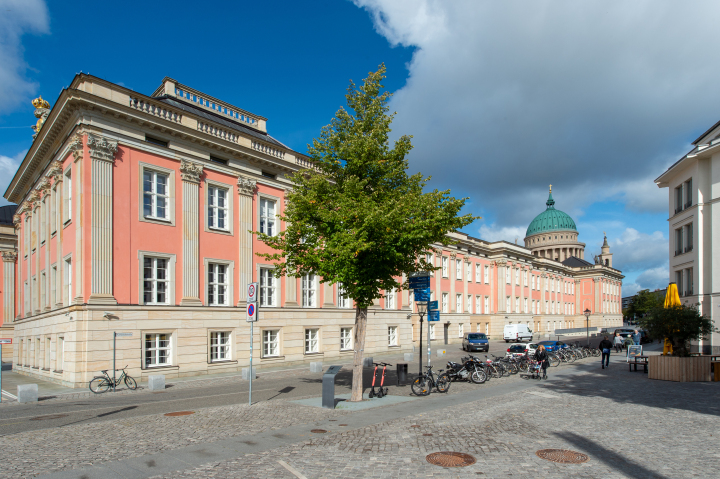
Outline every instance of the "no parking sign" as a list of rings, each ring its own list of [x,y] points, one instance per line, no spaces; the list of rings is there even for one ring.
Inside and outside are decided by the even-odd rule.
[[[255,303],[248,303],[247,306],[247,317],[246,321],[249,322],[256,322],[257,320],[257,304]]]

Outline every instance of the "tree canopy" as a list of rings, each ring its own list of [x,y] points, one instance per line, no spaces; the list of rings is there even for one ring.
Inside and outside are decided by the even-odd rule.
[[[655,308],[663,306],[664,300],[664,296],[655,292],[651,292],[648,290],[640,290],[632,300],[629,306],[626,310],[626,316],[631,317],[641,318],[648,314]]]
[[[697,340],[707,336],[715,331],[712,320],[708,317],[700,314],[698,310],[693,307],[679,306],[668,308],[656,306],[646,316],[639,319],[640,326],[647,331],[651,338],[666,338],[672,342],[674,356],[689,356],[689,341]]]

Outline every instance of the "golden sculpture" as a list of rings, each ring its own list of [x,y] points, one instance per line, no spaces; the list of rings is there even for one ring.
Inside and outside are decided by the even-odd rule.
[[[39,132],[41,128],[48,116],[50,111],[50,104],[40,96],[33,100],[32,104],[35,108],[34,114],[38,120],[35,126],[31,127],[35,133],[32,138],[35,138]]]

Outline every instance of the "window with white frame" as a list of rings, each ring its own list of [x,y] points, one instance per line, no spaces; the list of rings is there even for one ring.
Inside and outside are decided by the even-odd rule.
[[[489,314],[490,310],[489,305],[489,298],[490,297],[486,296],[484,298],[484,314]]]
[[[485,265],[487,266],[484,266],[484,283],[487,284],[489,283],[489,266]]]
[[[520,301],[519,297],[516,297],[515,300],[515,312],[518,313],[520,312]]]
[[[523,286],[528,286],[528,274],[527,270],[523,270]]]
[[[526,315],[528,312],[528,300],[526,297],[524,300],[523,310]]]
[[[460,323],[458,327],[459,337],[461,337],[461,339],[464,335],[464,324],[462,323]]]
[[[535,275],[531,275],[531,289],[533,289],[533,291],[536,287],[536,279]]]
[[[546,300],[545,303],[545,314],[549,314],[549,301]]]
[[[229,276],[227,273],[228,266],[224,264],[208,263],[208,282],[207,286],[208,290],[208,305],[213,306],[228,306],[228,298]]]
[[[444,277],[448,277],[448,258],[444,256],[442,258],[442,276]]]
[[[567,286],[567,282],[563,282],[564,293],[566,294],[568,293],[567,288],[568,290]]]
[[[308,274],[303,276],[302,277],[301,285],[302,293],[302,307],[316,307],[316,283],[314,274]]]
[[[231,349],[230,344],[230,332],[224,331],[226,332],[211,332],[210,339],[211,362],[218,361],[230,360]]]
[[[506,279],[506,284],[511,284],[512,278],[511,270],[510,266],[508,266],[504,269],[506,269],[505,273]]]
[[[448,293],[442,293],[442,297],[441,312],[446,313],[448,312]]]
[[[462,311],[462,294],[456,294],[456,308],[455,312],[457,313],[461,313]]]
[[[214,186],[208,186],[208,227],[217,229],[226,230],[230,229],[228,220],[229,216],[228,207],[228,199],[229,193],[227,189]]]
[[[460,259],[456,259],[455,262],[456,279],[458,280],[462,280],[462,262]]]
[[[272,357],[279,356],[279,330],[263,330],[263,357]]]
[[[520,271],[519,269],[515,269],[515,283],[516,285],[520,285]]]
[[[432,266],[434,266],[434,255],[430,254],[426,254],[426,262]],[[434,274],[434,270],[431,269],[430,271],[430,275],[433,276]]]
[[[169,220],[169,203],[168,184],[169,176],[165,174],[148,169],[143,169],[143,214],[146,218]]]
[[[386,298],[385,304],[386,308],[385,309],[391,310],[395,309],[395,291],[396,290],[392,289],[386,292]]]
[[[339,308],[351,308],[351,302],[349,297],[342,284],[343,283],[337,283],[338,304],[337,302]]]
[[[481,273],[481,266],[479,263],[475,263],[475,282],[477,283],[481,283],[481,278],[482,280]]]
[[[166,333],[152,333],[148,334],[145,334],[145,366],[146,368],[170,365],[171,363],[171,335]]]
[[[273,237],[277,232],[276,229],[276,202],[266,198],[260,198],[260,232]]]
[[[352,332],[353,328],[349,327],[344,327],[340,329],[340,350],[351,350],[353,346],[352,345]]]
[[[315,353],[319,352],[319,329],[315,328],[309,328],[305,330],[305,353]]]
[[[428,325],[430,338],[432,340],[436,339],[435,338],[435,324],[430,324]]]
[[[471,263],[467,262],[465,263],[466,279],[468,282],[471,281],[471,276],[472,270]]]
[[[466,311],[468,314],[472,314],[472,295],[467,295],[466,302]]]
[[[143,262],[143,300],[144,304],[168,304],[168,285],[169,281],[168,268],[168,259],[146,256]]]
[[[481,296],[476,296],[476,301],[475,308],[476,314],[481,314],[483,313],[482,306],[482,301]]]
[[[64,204],[63,210],[63,223],[71,220],[72,216],[72,194],[73,190],[72,185],[72,178],[71,169],[68,169],[64,174],[63,186],[64,190],[63,200]]]
[[[388,329],[388,345],[391,346],[397,346],[398,344],[397,331],[397,326],[389,326]]]
[[[274,271],[270,268],[260,268],[259,272],[260,280],[259,284],[260,290],[260,306],[274,307],[278,305],[276,297],[276,288],[277,280],[274,276]]]
[[[507,296],[506,299],[506,312],[511,312],[511,300],[510,296]]]

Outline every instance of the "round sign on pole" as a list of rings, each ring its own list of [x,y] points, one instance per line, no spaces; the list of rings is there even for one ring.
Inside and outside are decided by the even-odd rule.
[[[248,285],[247,294],[247,301],[248,303],[252,303],[257,301],[257,296],[258,284],[257,282],[253,282]]]
[[[247,308],[247,322],[253,322],[257,321],[257,307],[255,303],[248,303]]]

